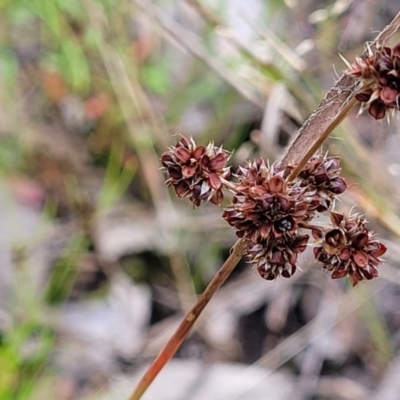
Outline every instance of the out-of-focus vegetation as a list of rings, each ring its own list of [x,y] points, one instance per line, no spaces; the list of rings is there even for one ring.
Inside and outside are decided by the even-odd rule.
[[[129,373],[154,356],[182,310],[186,310],[217,270],[235,239],[220,217],[221,208],[209,206],[195,211],[165,188],[159,162],[160,154],[176,140],[175,133],[193,135],[198,143],[214,142],[234,151],[233,165],[261,155],[273,161],[279,158],[291,137],[320,101],[344,66],[337,52],[351,60],[399,10],[397,1],[304,1],[262,0],[240,1],[63,0],[1,0],[0,13],[0,399],[69,399],[94,398],[107,392],[110,379]],[[295,378],[293,389],[307,397],[355,399],[384,392],[391,370],[399,355],[398,275],[399,200],[398,121],[379,124],[364,115],[356,117],[356,112],[339,128],[327,146],[333,154],[340,155],[351,188],[342,206],[344,212],[354,205],[366,212],[377,232],[386,237],[389,249],[381,280],[350,290],[345,282],[330,281],[309,261],[309,267],[290,281],[262,282],[244,262],[216,300],[218,307],[207,316],[177,356],[225,362],[255,363],[273,370],[281,368]]]

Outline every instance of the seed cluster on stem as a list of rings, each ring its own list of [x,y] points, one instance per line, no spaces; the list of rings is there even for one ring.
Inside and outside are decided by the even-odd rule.
[[[367,108],[371,116],[378,120],[384,118],[388,110],[396,111],[400,109],[400,43],[392,47],[379,45],[374,53],[371,49],[368,49],[368,57],[357,57],[353,64],[348,63],[348,69],[346,73],[357,78],[358,82],[357,92],[355,97],[361,104],[361,111]]]
[[[163,154],[161,160],[168,177],[166,183],[174,188],[179,197],[188,197],[195,207],[207,200],[214,204],[220,204],[224,198],[223,191],[232,192],[232,202],[225,208],[222,217],[233,227],[238,238],[243,239],[246,244],[245,254],[263,279],[273,280],[280,276],[290,278],[298,268],[298,255],[305,250],[310,238],[304,231],[311,230],[312,236],[320,247],[314,247],[314,253],[316,260],[322,263],[322,269],[328,271],[334,279],[349,276],[355,286],[359,281],[372,279],[378,275],[377,267],[386,248],[376,240],[374,234],[366,228],[365,220],[356,216],[345,216],[334,211],[335,199],[346,190],[347,186],[344,178],[340,176],[341,169],[339,159],[325,155],[314,155],[295,178],[291,180],[291,172],[296,168],[295,164],[282,167],[259,158],[238,167],[236,174],[232,174],[227,164],[231,154],[221,147],[216,147],[211,143],[206,146],[198,146],[193,139],[181,136],[176,145]],[[332,225],[318,227],[309,223],[321,212],[330,212]],[[332,232],[336,232],[340,237],[336,244],[335,253],[330,253],[325,249],[332,248]]]
[[[139,400],[163,367],[170,360],[213,295],[226,279],[243,255],[247,255],[250,262],[254,263],[260,276],[267,280],[273,280],[280,276],[290,278],[298,267],[298,255],[306,249],[310,236],[302,231],[309,230],[314,240],[314,256],[322,265],[322,269],[329,272],[333,279],[349,277],[354,287],[359,281],[372,279],[378,276],[378,266],[382,261],[380,257],[386,252],[386,248],[367,227],[365,218],[358,214],[345,215],[334,211],[335,199],[347,189],[346,181],[340,175],[341,169],[337,158],[314,154],[316,150],[343,119],[357,100],[376,119],[384,118],[388,110],[400,110],[400,43],[392,48],[382,45],[400,28],[400,11],[389,25],[382,31],[363,55],[354,62],[328,93],[317,109],[303,125],[285,155],[281,164],[272,164],[260,158],[239,167],[236,174],[232,174],[228,163],[231,153],[210,143],[206,146],[198,146],[193,139],[181,136],[177,144],[163,154],[161,160],[167,175],[166,185],[173,187],[178,197],[189,198],[195,208],[207,202],[218,205],[224,201],[224,190],[232,194],[231,203],[225,209],[222,216],[233,228],[239,239],[233,247],[229,257],[138,383],[129,400]],[[331,224],[321,226],[310,223],[317,214],[324,212],[330,213]]]

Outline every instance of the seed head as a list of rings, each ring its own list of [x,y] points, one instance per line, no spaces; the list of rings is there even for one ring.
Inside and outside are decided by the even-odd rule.
[[[345,191],[347,187],[346,183],[340,175],[341,170],[338,158],[324,156],[320,155],[316,155],[311,158],[300,173],[298,178],[300,181],[299,183],[307,192],[306,196],[313,200],[312,204],[310,204],[310,208],[315,207],[315,211],[322,212],[329,209],[334,198]]]
[[[375,52],[364,58],[356,58],[355,62],[349,66],[347,73],[359,79],[360,85],[355,98],[363,104],[362,108],[368,108],[370,114],[377,120],[381,119],[385,116],[388,109],[395,109],[400,110],[400,43],[393,47],[379,47]]]
[[[182,136],[176,145],[163,154],[161,158],[162,164],[166,171],[168,176],[166,183],[169,186],[173,186],[178,197],[183,198],[188,197],[195,206],[200,206],[203,201],[209,201],[215,204],[220,204],[223,199],[222,185],[221,178],[228,179],[230,175],[230,167],[225,166],[231,154],[220,147],[215,147],[211,142],[206,146],[197,146],[192,138],[187,138]]]
[[[298,228],[299,223],[310,219],[308,204],[305,200],[301,190],[296,186],[289,185],[283,177],[284,171],[275,170],[267,165],[262,158],[249,163],[244,167],[240,167],[237,176],[239,182],[231,204],[223,213],[223,217],[236,231],[236,235],[240,238],[246,238],[255,243],[271,238],[276,239],[286,236],[293,236]]]
[[[323,268],[331,273],[333,279],[341,278],[345,276],[350,276],[354,287],[359,281],[372,279],[378,276],[378,271],[377,266],[383,261],[379,258],[386,252],[386,247],[376,239],[374,233],[366,228],[366,220],[358,214],[351,215],[346,218],[343,214],[335,213],[331,213],[331,219],[334,227],[323,232],[316,230],[313,231],[314,238],[321,239],[321,247],[314,247],[314,254],[316,259],[323,263]]]
[[[269,280],[273,280],[280,276],[287,278],[291,277],[295,272],[298,266],[297,262],[298,254],[305,250],[309,237],[308,235],[299,236],[282,237],[279,239],[260,240],[258,243],[248,242],[248,257],[250,262],[254,263],[259,274],[264,279]]]

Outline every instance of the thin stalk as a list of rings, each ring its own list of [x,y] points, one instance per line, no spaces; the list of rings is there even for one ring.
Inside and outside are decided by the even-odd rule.
[[[216,292],[226,280],[243,256],[245,248],[245,244],[243,240],[238,240],[233,247],[231,254],[216,274],[191,310],[187,314],[167,343],[147,370],[137,385],[135,389],[128,400],[139,400],[145,392],[161,370],[173,356],[189,333],[191,329],[203,310],[212,298]]]
[[[237,188],[235,184],[223,178],[220,178],[222,184],[226,187],[234,192],[237,192]]]
[[[335,119],[330,123],[323,134],[317,138],[315,142],[306,152],[300,160],[296,167],[289,176],[288,179],[290,181],[295,179],[302,170],[308,161],[329,136],[333,131],[343,120],[351,109],[357,102],[355,98],[352,98],[340,111],[337,115]]]

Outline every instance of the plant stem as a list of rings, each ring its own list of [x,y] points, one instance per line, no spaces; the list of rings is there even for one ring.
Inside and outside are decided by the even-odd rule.
[[[230,189],[234,192],[236,193],[237,192],[236,185],[233,183],[223,178],[220,178],[220,179],[222,183],[226,188]]]
[[[294,180],[302,170],[305,165],[308,161],[329,136],[333,131],[343,120],[351,109],[356,103],[356,98],[351,98],[340,110],[333,121],[327,126],[325,131],[318,137],[314,143],[301,158],[295,169],[293,171],[288,178],[289,181]]]
[[[243,240],[238,240],[232,248],[231,254],[214,277],[196,303],[188,313],[178,327],[175,332],[153,362],[149,367],[137,385],[135,389],[128,400],[139,400],[164,366],[173,356],[190,331],[199,316],[216,292],[229,276],[244,254],[245,244]]]

